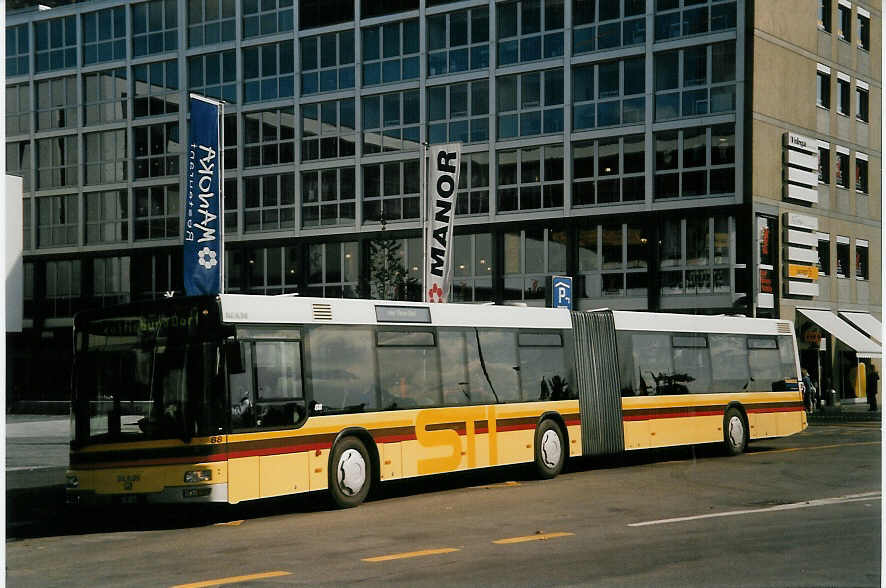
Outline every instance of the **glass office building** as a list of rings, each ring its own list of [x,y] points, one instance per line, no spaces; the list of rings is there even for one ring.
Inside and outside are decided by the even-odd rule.
[[[418,299],[421,265],[420,157],[422,143],[462,141],[464,154],[457,200],[453,300],[544,305],[546,276],[574,275],[576,307],[752,313],[756,247],[750,143],[752,48],[747,38],[751,0],[324,0],[154,0],[92,2],[7,14],[7,172],[24,176],[25,328],[18,348],[53,363],[70,344],[71,317],[78,309],[182,293],[181,225],[189,91],[224,100],[224,174],[226,292],[366,297],[380,294],[375,274],[378,251],[389,251],[404,266],[408,284],[398,295]],[[13,379],[54,378],[23,366]],[[50,395],[68,386],[64,380],[35,386]]]

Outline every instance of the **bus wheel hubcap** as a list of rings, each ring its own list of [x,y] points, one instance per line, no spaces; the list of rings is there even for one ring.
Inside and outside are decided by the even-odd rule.
[[[744,437],[743,425],[740,418],[734,415],[729,422],[729,437],[731,442],[734,447],[739,447],[743,443]]]
[[[347,449],[340,457],[338,466],[337,477],[339,486],[343,493],[349,496],[353,496],[360,492],[364,485],[366,480],[366,464],[360,452],[354,449]]]
[[[562,451],[559,437],[555,431],[548,429],[543,435],[541,443],[541,456],[545,466],[551,469],[555,468],[558,464],[560,460]]]

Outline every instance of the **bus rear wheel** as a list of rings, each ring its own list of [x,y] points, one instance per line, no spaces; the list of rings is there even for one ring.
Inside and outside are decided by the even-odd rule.
[[[730,407],[726,412],[724,416],[724,446],[727,454],[731,456],[742,454],[746,450],[748,443],[748,430],[747,423],[742,413],[734,407]]]
[[[330,462],[328,485],[332,499],[336,506],[340,508],[349,508],[357,506],[364,501],[370,490],[372,478],[371,463],[365,444],[358,438],[349,436],[337,443],[333,452]]]
[[[553,478],[562,472],[565,464],[566,450],[563,433],[559,425],[551,419],[546,419],[540,423],[536,430],[535,439],[535,465],[538,476],[543,479]]]

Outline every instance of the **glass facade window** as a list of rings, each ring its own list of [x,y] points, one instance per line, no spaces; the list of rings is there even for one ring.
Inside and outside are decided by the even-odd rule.
[[[239,182],[237,178],[227,178],[224,182],[224,229],[226,235],[231,235],[239,232],[238,225],[238,212],[239,208],[238,199],[238,184]]]
[[[827,276],[831,271],[830,238],[828,234],[819,234],[818,239],[818,244],[817,248],[818,260],[817,266],[820,274]]]
[[[243,38],[247,39],[252,37],[292,31],[294,26],[293,0],[243,0],[242,6],[243,16]]]
[[[135,118],[175,113],[179,112],[178,60],[168,60],[168,61],[137,65],[132,67],[133,85],[133,112]]]
[[[479,234],[455,235],[453,245],[453,273],[452,302],[484,302],[493,300],[492,280],[493,276],[492,255],[492,235],[487,233],[477,233]]]
[[[838,73],[837,86],[837,113],[848,117],[850,113],[850,80],[842,78]]]
[[[251,294],[274,295],[298,291],[298,281],[301,277],[302,273],[299,262],[299,252],[297,247],[289,246],[287,247],[256,247],[247,249],[245,253],[248,276],[249,290]]]
[[[354,167],[346,167],[308,171],[303,171],[301,175],[302,183],[302,226],[306,228],[330,225],[355,225],[355,204],[356,184]]]
[[[362,40],[362,84],[366,86],[403,81],[418,78],[420,73],[419,52],[419,23],[417,19],[388,23],[371,27],[365,27],[361,30]]]
[[[489,167],[489,156],[487,151],[469,154],[462,154],[456,205],[456,216],[483,214],[489,214],[489,188],[490,184]]]
[[[655,133],[655,199],[678,197],[697,197],[709,195],[730,194],[735,193],[735,133],[734,124],[730,124],[685,129],[680,131],[666,131]]]
[[[847,42],[851,42],[851,25],[852,21],[851,14],[852,11],[851,6],[847,6],[838,3],[837,10],[838,8],[838,22],[839,28],[837,32],[839,39]]]
[[[244,232],[276,231],[295,228],[295,198],[296,190],[294,172],[257,176],[251,176],[243,178]]]
[[[827,32],[831,32],[831,0],[818,0],[818,27]]]
[[[860,11],[857,13],[858,33],[858,47],[863,50],[868,51],[870,50],[870,17],[863,15]]]
[[[21,25],[6,27],[6,77],[12,77],[29,74],[30,70],[29,64],[30,60],[29,24],[23,24]]]
[[[77,19],[74,15],[55,19],[34,22],[35,40],[35,73],[58,70],[77,67]]]
[[[869,121],[869,89],[860,85],[856,85],[856,119],[867,124]]]
[[[363,222],[386,222],[419,218],[420,173],[418,160],[391,162],[363,166]]]
[[[313,243],[308,246],[308,287],[305,295],[338,298],[356,298],[360,295],[358,290],[359,268],[359,247],[357,242],[345,242],[341,243]]]
[[[587,221],[579,228],[577,240],[579,271],[583,278],[584,288],[582,296],[592,298],[618,296],[645,297],[647,293],[647,249],[648,239],[644,227],[637,225],[613,223],[601,225]]]
[[[235,0],[188,0],[188,47],[193,47],[231,41],[235,40]]]
[[[427,115],[429,140],[430,144],[452,142],[472,143],[477,142],[489,142],[489,82],[485,79],[466,83],[432,87],[427,88],[428,106]]]
[[[179,174],[179,155],[180,151],[179,132],[178,122],[169,122],[137,127],[133,127],[134,159],[134,179],[141,179],[175,175]]]
[[[836,278],[849,278],[850,267],[849,263],[850,255],[849,251],[850,247],[849,238],[847,237],[838,236],[836,246]]]
[[[33,198],[24,198],[22,211],[23,241],[23,249],[28,250],[33,248],[32,239],[33,232],[32,227],[31,217],[33,202]],[[25,270],[25,277],[24,281],[25,299],[33,298],[33,275],[28,276],[27,267],[33,268],[33,263],[24,262]],[[27,295],[30,291],[31,295]]]
[[[837,187],[847,189],[849,188],[850,175],[849,166],[849,154],[838,149],[836,154],[835,163],[835,182]]]
[[[127,189],[95,192],[84,193],[85,203],[85,243],[90,244],[127,242],[129,233],[128,196]],[[126,284],[128,290],[128,278]]]
[[[818,106],[826,109],[830,109],[830,92],[831,78],[830,74],[819,69],[817,72],[816,89],[817,93],[816,102]]]
[[[118,257],[101,257],[93,260],[93,296],[99,300],[100,305],[104,307],[128,302],[130,297],[130,258],[126,256]]]
[[[376,0],[361,0],[361,18],[372,18],[401,12],[418,10],[419,6],[418,0],[389,0],[385,2],[379,2]]]
[[[584,130],[599,127],[642,123],[645,119],[645,59],[643,56],[573,68],[573,130]]]
[[[126,128],[107,131],[97,132],[84,134],[84,183],[88,185],[121,183],[127,181],[127,160],[128,156],[126,136]]]
[[[355,51],[353,30],[339,32],[301,39],[301,96],[310,95],[319,92],[326,92],[352,88],[355,84]]]
[[[36,119],[36,130],[43,130],[74,127],[78,126],[77,107],[79,100],[76,76],[66,76],[66,77],[35,81],[35,87],[37,100]]]
[[[31,145],[30,141],[6,142],[6,173],[10,175],[15,175],[23,178],[23,192],[29,192],[31,189]]]
[[[489,68],[489,9],[485,6],[444,14],[428,16],[427,23],[428,76]]]
[[[855,188],[857,192],[868,194],[868,160],[859,157],[860,154],[856,154],[856,175]]]
[[[126,59],[126,24],[125,7],[119,6],[85,14],[82,15],[83,53],[83,65],[88,65],[116,60]]]
[[[132,5],[131,19],[132,23],[132,57],[138,57],[176,50],[178,46],[178,39],[177,4],[176,0],[150,0],[152,1]]]
[[[657,0],[656,5],[655,28],[655,40],[658,41],[736,28],[736,2],[724,2],[720,0]]]
[[[37,248],[43,248],[78,245],[79,197],[75,195],[49,196],[37,198]]]
[[[244,48],[242,52],[244,81],[243,86],[244,103],[294,97],[294,49],[292,40],[267,45]]]
[[[567,234],[565,230],[539,227],[529,229],[503,233],[504,255],[503,259],[504,281],[504,300],[516,300],[545,299],[545,278],[553,273],[565,272],[566,266]]]
[[[607,50],[625,46],[639,45],[645,43],[646,31],[645,0],[626,0],[622,2],[615,0],[573,0],[573,53],[578,54],[598,50]]]
[[[564,0],[522,0],[515,2],[497,3],[497,65],[502,66],[563,56],[564,50]]]
[[[655,54],[655,121],[684,117],[694,117],[734,111],[736,107],[735,68],[735,41],[692,47]]]
[[[393,239],[381,237],[368,242],[368,249],[370,297],[374,299],[389,300],[421,300],[422,242],[421,238]]]
[[[643,134],[623,137],[580,142],[573,144],[573,168],[572,205],[577,206],[607,204],[645,200],[645,155]]]
[[[356,128],[355,121],[355,99],[348,99],[301,105],[301,155],[302,161],[351,157],[355,155]]]
[[[49,317],[61,317],[72,316],[76,309],[76,300],[81,296],[81,262],[76,260],[47,261],[45,275],[47,304],[44,309]]]
[[[130,273],[132,280],[132,291],[134,299],[159,299],[164,297],[166,292],[173,291],[183,292],[183,260],[181,254],[167,253],[153,253],[151,249],[134,250],[130,262]]]
[[[293,107],[284,108],[253,112],[243,113],[244,127],[244,168],[285,164],[292,164],[295,159],[295,133]]]
[[[497,120],[499,140],[553,133],[562,133],[564,129],[563,110],[564,99],[563,94],[564,82],[562,68],[497,77]]]
[[[233,104],[237,103],[236,57],[235,50],[218,53],[213,53],[188,57],[188,82],[189,90],[203,95],[220,99]]]
[[[30,133],[32,110],[31,106],[30,87],[28,84],[20,84],[6,87],[6,136],[24,135]]]
[[[126,69],[122,67],[114,69],[82,74],[83,90],[83,107],[84,125],[90,125],[126,120],[128,116],[128,99],[129,93]]]
[[[309,29],[347,22],[354,20],[354,2],[350,0],[302,0],[297,3],[299,14],[299,30],[303,31]]]
[[[50,138],[36,140],[37,157],[36,184],[37,189],[55,188],[78,185],[78,138],[75,134]]]
[[[135,240],[167,239],[179,237],[180,215],[180,193],[178,184],[162,186],[140,187],[133,189],[133,197],[135,206],[134,225]]]
[[[859,280],[865,280],[869,279],[869,241],[855,239],[855,246],[856,257],[855,264],[855,277]]]
[[[504,212],[530,210],[546,208],[559,208],[563,206],[564,150],[562,145],[550,145],[541,147],[528,147],[498,152],[498,188],[497,211]]]
[[[726,294],[732,291],[730,266],[732,234],[731,217],[719,216],[712,217],[689,217],[684,219],[674,218],[666,220],[662,227],[659,247],[661,263],[660,282],[659,287],[661,295],[695,295]]]
[[[420,142],[420,102],[418,89],[373,96],[362,97],[363,149],[363,154],[369,154],[405,150],[417,150]]]
[[[819,183],[830,184],[830,147],[821,147],[820,145],[818,149],[819,153],[818,176]]]

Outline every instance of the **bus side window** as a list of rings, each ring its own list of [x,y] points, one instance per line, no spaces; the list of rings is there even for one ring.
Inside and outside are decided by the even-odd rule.
[[[674,373],[672,377],[671,388],[673,393],[690,393],[697,394],[710,392],[712,375],[710,358],[706,336],[702,334],[691,334],[689,335],[673,335],[672,340],[674,359]]]
[[[523,401],[543,400],[564,400],[569,398],[570,394],[562,336],[561,332],[520,332],[518,336],[519,370]]]
[[[784,386],[781,362],[778,350],[778,342],[774,336],[749,336],[747,342],[751,375],[756,391],[776,391]]]
[[[256,425],[262,427],[291,426],[300,422],[305,413],[302,386],[302,378],[300,341],[256,341],[255,346],[255,365],[257,390],[256,399]]]
[[[717,368],[713,370],[711,393],[725,393],[748,392],[754,389],[750,371],[746,335],[715,335],[711,334],[709,338],[711,364]]]
[[[480,350],[482,354],[482,359],[497,402],[519,402],[521,398],[519,372],[520,367],[517,358],[516,331],[511,329],[479,328]]]
[[[228,381],[230,394],[231,412],[231,423],[233,429],[244,428],[252,428],[255,424],[255,416],[254,409],[255,401],[253,391],[253,369],[252,354],[253,344],[249,342],[240,342],[240,360],[243,370],[233,372],[228,369]]]
[[[478,350],[476,330],[472,328],[439,328],[438,339],[444,404],[450,406],[495,403],[496,399],[492,393],[483,371]]]
[[[643,388],[640,381],[634,382],[634,377],[635,373],[633,358],[633,340],[630,332],[620,331],[616,331],[618,359],[619,365],[620,389],[622,397],[641,396],[647,393]]]
[[[379,384],[382,397],[381,405],[383,409],[409,408],[429,406],[438,406],[442,404],[440,385],[440,360],[433,331],[380,330],[376,332]]]
[[[668,386],[668,381],[673,375],[673,359],[671,345],[671,333],[636,332],[632,335],[634,374],[636,384],[635,389],[639,391],[640,395],[661,395],[670,393]]]
[[[312,327],[308,332],[307,346],[310,365],[310,386],[312,414],[322,414],[369,411],[377,409],[376,376],[376,364],[373,340],[373,331],[367,327],[343,327],[330,325]]]

